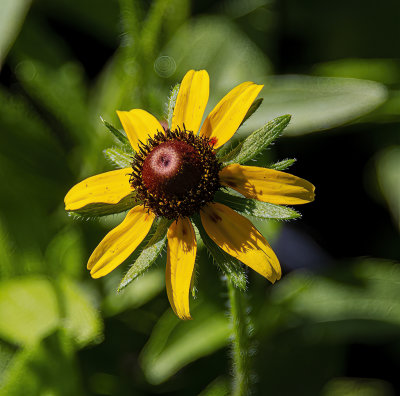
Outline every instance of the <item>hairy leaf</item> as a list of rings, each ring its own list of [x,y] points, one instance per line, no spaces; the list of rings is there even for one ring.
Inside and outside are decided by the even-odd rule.
[[[130,144],[128,138],[120,131],[112,125],[106,121],[101,117],[100,117],[102,122],[115,137],[125,146],[131,147],[130,146]]]
[[[166,241],[167,237],[166,233],[171,221],[164,219],[162,219],[158,225],[156,230],[154,234],[139,256],[130,268],[120,283],[118,288],[118,292],[124,288],[130,283],[146,271],[156,260],[162,252],[164,248]]]
[[[274,219],[287,220],[301,217],[300,213],[288,207],[250,199],[244,198],[219,191],[215,196],[216,201],[223,203],[240,213],[245,215],[249,215],[265,219]]]
[[[269,146],[274,140],[280,136],[287,125],[289,124],[291,117],[290,115],[284,115],[274,119],[266,124],[261,128],[255,131],[240,143],[231,151],[222,158],[223,166],[235,163],[243,164],[255,157]]]
[[[266,166],[266,168],[277,170],[281,171],[286,169],[293,165],[297,160],[295,159],[287,159],[280,161]]]
[[[132,153],[129,153],[123,149],[118,147],[114,147],[104,150],[103,152],[107,159],[108,159],[114,164],[121,168],[128,168],[132,165],[133,157]]]
[[[171,128],[172,122],[172,118],[177,98],[178,92],[179,92],[180,84],[176,84],[171,91],[168,99],[167,106],[167,115],[168,127]]]

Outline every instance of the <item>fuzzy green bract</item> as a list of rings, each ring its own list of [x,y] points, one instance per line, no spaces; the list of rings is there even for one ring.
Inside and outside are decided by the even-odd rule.
[[[221,158],[224,167],[225,166],[236,163],[243,164],[254,158],[268,147],[274,140],[280,136],[287,125],[289,124],[291,117],[290,115],[284,115],[274,119],[255,131],[228,153]]]
[[[119,292],[124,288],[130,283],[144,273],[156,260],[162,252],[166,243],[167,236],[166,233],[171,222],[171,221],[165,219],[161,219],[153,235],[147,244],[143,249],[139,256],[122,280],[119,285],[118,290]]]

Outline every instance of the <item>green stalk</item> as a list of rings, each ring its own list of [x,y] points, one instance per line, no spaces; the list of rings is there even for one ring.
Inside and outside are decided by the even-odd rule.
[[[250,321],[246,309],[246,303],[240,291],[227,279],[227,284],[229,297],[232,332],[232,336],[233,380],[233,387],[232,396],[246,396],[250,394],[251,376],[250,360],[251,354],[250,336],[249,332],[250,328]]]

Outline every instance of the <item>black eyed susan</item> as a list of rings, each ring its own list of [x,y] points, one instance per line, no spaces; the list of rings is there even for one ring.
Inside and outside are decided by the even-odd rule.
[[[289,122],[290,116],[280,117],[255,132],[231,151],[222,156],[220,149],[234,134],[255,105],[257,97],[263,86],[250,82],[243,83],[230,91],[216,106],[201,125],[209,94],[209,77],[207,72],[190,70],[185,76],[180,86],[172,116],[170,128],[165,130],[156,118],[144,110],[116,111],[134,152],[130,167],[112,171],[88,178],[74,186],[65,197],[66,211],[88,214],[108,214],[130,209],[123,222],[107,234],[91,255],[87,266],[93,278],[105,276],[127,259],[145,238],[155,222],[159,222],[156,232],[151,240],[151,247],[158,246],[150,255],[156,256],[162,249],[166,237],[168,241],[166,272],[166,285],[169,301],[175,313],[182,319],[190,319],[189,297],[197,250],[196,234],[193,221],[206,246],[237,259],[272,282],[281,279],[281,270],[279,261],[267,241],[248,219],[239,213],[263,217],[284,217],[297,212],[278,205],[293,205],[311,202],[314,198],[314,186],[305,180],[281,171],[286,163],[281,163],[273,169],[242,165],[265,148]],[[133,267],[147,268],[140,255]],[[149,263],[155,258],[145,256]]]

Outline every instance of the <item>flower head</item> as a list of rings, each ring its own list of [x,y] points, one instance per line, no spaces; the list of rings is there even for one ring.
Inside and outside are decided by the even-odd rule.
[[[167,240],[166,288],[170,303],[175,313],[182,319],[190,319],[189,297],[196,256],[197,246],[195,227],[216,260],[225,261],[233,258],[250,267],[273,283],[281,278],[281,269],[277,257],[264,237],[243,214],[264,217],[295,217],[297,212],[277,205],[292,205],[310,202],[314,199],[314,186],[305,180],[275,169],[241,165],[267,146],[273,137],[277,137],[290,120],[289,116],[280,117],[256,131],[229,153],[222,156],[219,150],[235,133],[249,112],[263,86],[246,81],[230,91],[216,106],[201,125],[209,94],[209,77],[207,72],[191,70],[185,75],[179,89],[169,129],[165,130],[157,119],[144,110],[116,111],[135,154],[129,167],[91,177],[75,185],[65,197],[66,210],[86,214],[107,214],[129,209],[124,221],[105,236],[90,257],[87,265],[93,279],[106,275],[127,259],[156,225],[154,233],[150,240],[147,262],[141,255],[132,267],[136,275],[154,261]]]

